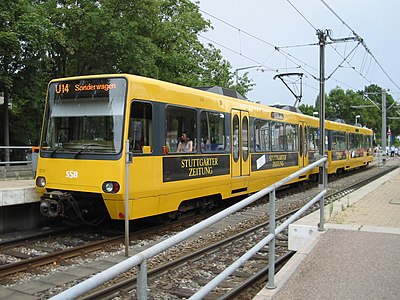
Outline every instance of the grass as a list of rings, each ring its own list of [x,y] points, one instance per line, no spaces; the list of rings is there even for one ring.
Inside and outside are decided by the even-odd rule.
[[[333,199],[331,199],[329,209],[329,213],[330,219],[332,216],[334,206],[333,203]]]

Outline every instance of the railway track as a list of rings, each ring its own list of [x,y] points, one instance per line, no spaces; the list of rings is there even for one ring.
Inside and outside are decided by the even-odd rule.
[[[92,233],[91,230],[80,230],[75,228],[72,231],[67,229],[49,234],[39,234],[31,237],[19,238],[7,241],[3,241],[0,247],[0,278],[9,275],[24,271],[30,271],[45,265],[52,264],[59,265],[68,264],[66,261],[72,258],[80,256],[87,256],[94,252],[101,250],[108,252],[116,251],[123,248],[124,244],[124,235],[117,231],[112,231],[107,235],[96,232]],[[176,232],[208,217],[211,214],[203,214],[203,215],[187,217],[167,225],[154,225],[150,228],[136,231],[130,234],[131,243],[140,240],[147,239],[152,236],[158,236],[172,232]]]
[[[236,251],[230,249],[238,247],[237,253],[241,253],[247,247],[254,245],[246,240],[256,240],[259,235],[265,237],[268,233],[268,223],[264,222],[224,240],[226,244],[207,242],[207,246],[201,245],[187,246],[192,254],[182,257],[185,251],[178,250],[175,254],[166,258],[161,258],[148,267],[152,268],[149,274],[149,289],[159,291],[165,294],[156,295],[154,299],[168,295],[175,299],[186,297],[196,291],[211,278],[215,277],[224,264],[229,266],[231,258],[237,257]],[[41,256],[24,258],[15,263],[0,265],[0,277],[27,270],[31,270],[47,264],[55,262],[59,264],[71,257],[86,255],[91,252],[100,249],[115,249],[117,244],[122,245],[123,236],[117,236],[107,239],[92,241],[85,244],[72,246],[64,252],[54,252]],[[252,261],[245,264],[242,271],[237,272],[235,279],[229,279],[225,285],[218,288],[212,297],[227,299],[225,295],[231,295],[239,293],[248,293],[247,286],[255,286],[255,280],[268,277],[262,272],[267,272],[268,256],[267,249],[263,249]],[[122,275],[119,279],[112,282],[113,288],[119,290],[118,294],[109,287],[103,287],[93,295],[89,295],[87,299],[109,299],[111,295],[123,297],[135,292],[133,288],[136,270],[127,274]],[[183,220],[179,223],[173,223],[168,227],[160,226],[149,231],[145,230],[131,235],[131,241],[146,239],[155,235],[160,236],[182,230],[195,222],[199,222],[207,216],[201,215]],[[334,187],[330,188],[332,192],[325,197],[326,203],[336,200],[360,187],[393,170],[393,168],[386,168],[384,172],[375,174],[339,190]],[[281,264],[290,255],[287,251],[287,236],[279,236],[276,244],[280,248],[275,251],[282,256]],[[284,199],[277,203],[278,211],[284,209],[287,205]],[[171,273],[179,275],[174,283],[166,284],[171,281]],[[211,266],[218,261],[217,256],[223,257],[220,266]],[[182,270],[192,265],[196,266],[182,274]],[[204,269],[198,264],[199,262],[204,262]],[[167,271],[169,271],[168,277],[162,277]],[[266,220],[267,212],[261,217]],[[259,287],[263,286],[266,282],[260,282]],[[249,276],[259,272],[259,276]],[[125,276],[130,277],[129,281],[125,280]],[[304,197],[304,203],[309,198]],[[291,211],[284,214],[294,213]],[[259,232],[254,234],[250,231]],[[124,289],[124,285],[129,286]],[[0,247],[4,248],[4,244]]]
[[[150,291],[156,291],[156,294],[149,293],[149,299],[161,299],[188,298],[196,292],[200,287],[219,274],[223,269],[231,264],[252,246],[255,241],[259,240],[268,235],[268,222],[265,222],[252,228],[230,237],[207,246],[196,251],[155,268],[148,273],[148,286]],[[254,280],[258,280],[268,272],[268,248],[267,246],[248,261],[225,282],[216,291],[210,295],[210,299],[229,298],[224,298],[226,294],[230,297],[243,292],[243,288],[253,284]],[[136,292],[135,288],[137,279],[130,274],[124,274],[127,278],[95,292],[81,299],[111,299],[115,297],[125,297]],[[293,253],[287,250],[288,239],[287,232],[277,236],[276,247],[276,252],[279,257],[278,262],[278,266],[291,257]],[[277,221],[282,222],[288,218],[294,212],[291,212],[279,217]]]
[[[269,222],[265,222],[235,235],[202,248],[194,252],[152,269],[148,274],[148,281],[149,299],[175,299],[188,298],[220,273],[224,269],[235,261],[246,251],[269,233]],[[265,247],[239,268],[235,273],[230,276],[208,295],[206,299],[247,299],[251,298],[265,285],[268,272],[268,247]],[[118,299],[133,296],[136,292],[136,283],[135,270],[128,274],[122,275],[128,279],[121,279],[88,295],[81,299]],[[324,198],[326,204],[344,196],[394,170],[388,169],[384,171],[354,184],[349,185],[338,191],[333,191]],[[277,255],[275,270],[278,271],[295,252],[287,250],[288,239],[287,232],[276,236],[276,247],[275,251]],[[282,223],[299,209],[296,208],[278,217],[277,224]],[[319,209],[317,204],[312,211]]]

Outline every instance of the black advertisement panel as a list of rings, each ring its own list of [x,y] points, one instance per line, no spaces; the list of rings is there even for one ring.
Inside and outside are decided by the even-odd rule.
[[[193,156],[188,156],[173,156],[163,157],[163,182],[167,182],[190,179],[207,177],[230,174],[230,156],[228,155]]]
[[[255,154],[252,155],[252,171],[266,170],[269,169],[280,168],[294,166],[298,165],[298,152],[289,152],[287,153],[281,153]]]

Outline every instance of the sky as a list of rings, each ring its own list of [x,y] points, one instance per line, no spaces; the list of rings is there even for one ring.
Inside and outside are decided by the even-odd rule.
[[[233,73],[237,68],[240,77],[247,72],[249,77],[255,85],[247,95],[247,99],[269,105],[280,103],[294,105],[296,98],[279,78],[274,79],[275,75],[287,73],[302,73],[302,96],[300,104],[314,105],[319,92],[320,52],[318,41],[317,30],[330,31],[325,50],[325,76],[326,80],[325,93],[337,87],[347,90],[359,91],[372,84],[376,84],[385,89],[398,101],[400,100],[400,0],[377,1],[373,0],[268,0],[192,0],[199,5],[203,17],[211,22],[213,29],[200,34],[199,40],[205,44],[211,43],[220,50],[224,58],[230,62]],[[300,75],[284,76],[285,81],[298,96],[300,92]],[[362,38],[368,50],[360,43],[355,41],[341,42],[336,40],[355,37],[353,32]]]

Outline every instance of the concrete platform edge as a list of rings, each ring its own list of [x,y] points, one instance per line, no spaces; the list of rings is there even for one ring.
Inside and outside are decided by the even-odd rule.
[[[307,256],[315,247],[319,241],[321,236],[326,232],[324,231],[322,232],[316,231],[311,234],[309,239],[296,253],[289,261],[275,276],[275,281],[276,289],[270,289],[264,288],[252,299],[257,300],[269,300],[273,299],[274,295],[284,286],[287,281],[296,271],[302,262]]]
[[[303,218],[298,220],[289,226],[289,250],[290,248],[290,236],[294,231],[306,238],[301,243],[295,242],[297,248],[296,253],[290,260],[275,276],[275,282],[276,288],[272,289],[262,288],[253,299],[258,300],[272,300],[278,292],[283,288],[286,283],[297,270],[307,256],[319,242],[321,237],[329,230],[347,230],[371,232],[382,233],[400,234],[400,228],[394,227],[386,227],[370,226],[359,224],[341,224],[329,223],[329,205],[325,207],[325,231],[319,232],[317,226],[319,222],[319,210]],[[348,207],[367,196],[367,195],[392,178],[400,174],[399,168],[383,176],[379,179],[350,194],[343,197],[335,202],[332,214],[333,217],[342,211],[344,206]]]
[[[400,168],[398,168],[393,171],[385,175],[371,183],[338,200],[333,203],[332,211],[330,214],[330,206],[329,204],[324,207],[325,223],[325,227],[329,225],[329,220],[355,203],[365,197],[370,193],[375,190],[393,177],[395,176],[399,176],[400,172]],[[289,225],[289,250],[297,251],[302,248],[302,246],[310,237],[312,233],[318,230],[318,225],[320,218],[318,210],[302,218]],[[360,225],[351,224],[346,227],[347,230],[360,230]],[[336,226],[336,224],[331,226]]]

